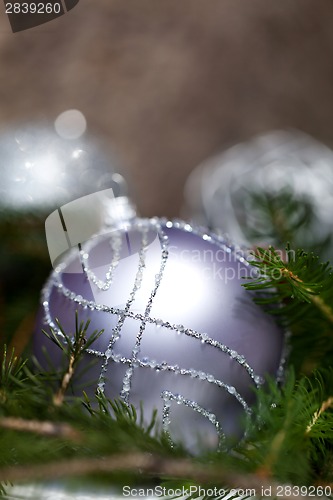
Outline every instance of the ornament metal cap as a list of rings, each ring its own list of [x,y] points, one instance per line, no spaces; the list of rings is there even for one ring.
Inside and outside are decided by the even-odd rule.
[[[64,253],[76,246],[79,251],[81,243],[87,241],[104,229],[112,228],[112,226],[121,224],[131,221],[136,215],[136,210],[134,205],[127,196],[123,196],[116,197],[112,188],[107,189],[84,196],[64,205],[53,212],[48,216],[45,222],[45,228],[47,244],[51,262],[54,268],[58,265]]]
[[[136,208],[132,201],[126,196],[121,196],[121,197],[110,199],[108,201],[105,208],[105,216],[104,223],[106,226],[110,226],[124,222],[128,221],[136,217],[137,213]]]

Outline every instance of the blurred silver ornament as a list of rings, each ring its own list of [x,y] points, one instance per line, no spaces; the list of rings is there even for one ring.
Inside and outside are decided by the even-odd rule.
[[[1,173],[0,194],[0,210],[7,210],[21,212],[32,212],[44,214],[57,207],[75,199],[106,188],[112,188],[115,197],[126,196],[127,187],[124,179],[115,166],[114,158],[110,160],[92,141],[83,138],[84,122],[78,111],[70,110],[58,117],[56,121],[57,128],[49,124],[34,124],[7,131],[0,136],[0,169]]]
[[[195,169],[190,176],[185,187],[185,215],[216,230],[224,232],[241,244],[284,244],[291,239],[294,244],[306,249],[320,248],[323,242],[329,240],[333,229],[333,154],[332,150],[305,134],[297,131],[274,131],[233,147],[221,154],[207,161]]]

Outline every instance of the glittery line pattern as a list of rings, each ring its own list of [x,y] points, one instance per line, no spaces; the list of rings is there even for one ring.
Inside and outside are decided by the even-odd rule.
[[[164,270],[168,259],[168,237],[163,230],[163,226],[170,228],[177,228],[198,235],[206,241],[213,243],[228,254],[232,255],[245,266],[249,266],[243,249],[232,244],[222,237],[212,234],[208,234],[200,228],[195,228],[191,225],[179,220],[171,221],[164,219],[141,219],[137,218],[130,222],[127,228],[136,229],[141,233],[141,244],[139,254],[139,262],[132,289],[124,308],[116,308],[86,300],[81,296],[70,290],[63,284],[61,274],[69,262],[60,264],[51,275],[42,292],[42,302],[44,310],[45,321],[60,338],[64,336],[52,319],[50,311],[50,296],[54,286],[67,300],[78,304],[83,308],[95,311],[101,311],[118,316],[118,321],[112,331],[111,339],[105,352],[91,349],[87,350],[89,354],[104,359],[98,382],[98,390],[104,393],[106,381],[105,377],[110,361],[128,366],[124,376],[120,396],[127,405],[130,401],[130,392],[134,370],[138,368],[149,368],[155,371],[167,371],[177,375],[194,378],[214,384],[233,396],[242,406],[247,415],[251,416],[251,409],[235,387],[215,378],[212,374],[194,369],[186,369],[176,365],[171,365],[164,361],[160,363],[147,357],[139,358],[141,343],[147,323],[196,339],[203,344],[209,345],[226,354],[243,368],[252,379],[257,388],[265,382],[262,377],[256,374],[243,355],[203,333],[179,324],[175,325],[161,319],[151,317],[150,312],[163,277]],[[147,245],[147,235],[149,230],[156,230],[161,248],[159,270],[155,277],[155,284],[151,292],[143,314],[134,312],[130,310],[137,292],[141,285],[145,264]],[[89,266],[89,253],[98,242],[98,238],[90,240],[80,252],[83,271],[92,284],[104,292],[111,287],[115,270],[119,262],[122,240],[117,231],[112,231],[112,237],[109,243],[112,255],[111,262],[105,277],[105,281],[99,279]],[[172,402],[188,407],[197,412],[209,420],[215,427],[221,447],[225,437],[220,424],[215,414],[200,406],[197,402],[187,399],[181,395],[165,390],[160,394],[163,401],[163,412],[162,417],[163,429],[172,443],[169,428],[171,421],[171,410]],[[114,346],[120,336],[126,318],[132,318],[140,324],[130,359],[114,352]],[[283,370],[284,359],[283,358],[277,374],[282,374]],[[110,234],[110,228],[105,228],[100,235]],[[119,230],[126,231],[126,224]],[[68,262],[75,257],[70,256]]]

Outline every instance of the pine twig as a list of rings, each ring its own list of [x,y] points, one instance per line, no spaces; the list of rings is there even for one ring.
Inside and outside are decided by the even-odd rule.
[[[294,256],[292,252],[288,246],[286,250],[286,262],[281,257],[280,252],[270,246],[268,249],[258,247],[254,253],[256,260],[251,261],[251,264],[259,270],[259,277],[243,286],[250,290],[254,290],[267,289],[271,287],[280,289],[281,294],[280,298],[282,302],[285,298],[297,298],[302,302],[306,302],[310,303],[317,308],[329,323],[333,324],[333,310],[320,294],[326,286],[332,286],[332,274],[329,275],[326,271],[333,271],[324,264],[317,266],[323,272],[321,277],[312,278],[312,282],[305,282],[294,269],[295,268],[304,275],[304,270],[308,271],[308,265],[312,265],[314,261],[314,257],[298,250]]]
[[[321,415],[328,409],[333,407],[333,397],[329,397],[328,399],[323,402],[319,410],[314,413],[311,423],[307,426],[306,433],[307,434],[309,434],[314,426],[317,422]]]
[[[283,492],[288,491],[289,485],[281,485],[253,474],[235,473],[229,470],[223,470],[219,467],[207,466],[193,462],[187,459],[172,459],[144,453],[133,453],[129,454],[122,454],[101,458],[91,458],[75,459],[49,464],[41,464],[26,466],[14,466],[0,468],[0,481],[21,482],[46,479],[58,480],[70,476],[83,476],[88,474],[121,472],[129,472],[139,474],[144,473],[156,477],[166,478],[170,477],[187,480],[191,480],[197,484],[212,484],[236,490],[254,490],[258,497],[263,496],[264,490],[269,491],[269,497],[275,497],[278,491],[281,500],[319,500],[318,497],[313,496],[309,497],[301,495],[291,495]]]
[[[41,331],[65,353],[68,360],[68,365],[65,373],[62,378],[59,390],[53,397],[53,402],[55,406],[61,406],[64,401],[65,395],[74,375],[76,365],[77,365],[86,349],[90,347],[95,341],[105,330],[95,330],[87,339],[86,335],[90,324],[90,320],[86,320],[85,324],[82,320],[79,324],[78,313],[76,310],[75,319],[75,333],[74,338],[69,337],[63,329],[59,321],[56,320],[57,325],[65,340],[64,344],[61,342],[55,331],[51,329],[51,335],[44,330]]]
[[[61,406],[63,403],[67,389],[68,389],[69,385],[74,374],[74,366],[76,359],[75,353],[71,353],[69,359],[68,367],[66,372],[63,376],[60,387],[58,391],[54,396],[53,398],[53,402],[55,406]]]
[[[327,304],[325,302],[319,295],[313,295],[313,291],[308,287],[303,288],[309,295],[309,299],[312,304],[319,309],[328,321],[333,324],[333,311],[331,307]],[[286,268],[282,268],[282,273],[285,277],[298,283],[304,285],[304,281],[301,279],[291,271]]]
[[[0,419],[0,427],[10,430],[34,433],[42,436],[69,439],[75,441],[81,440],[81,435],[79,432],[69,425],[64,423],[57,423],[49,421],[28,420],[20,418],[10,417],[4,417]]]
[[[313,305],[315,305],[322,313],[329,322],[333,324],[333,312],[332,308],[327,305],[322,299],[321,297],[317,295],[313,295],[310,299]]]
[[[327,304],[325,302],[319,295],[313,295],[313,291],[308,287],[305,286],[304,291],[309,294],[308,299],[314,306],[318,308],[328,321],[333,324],[333,311],[331,307]],[[291,271],[284,267],[281,271],[284,277],[294,282],[304,285],[304,281],[301,279]]]

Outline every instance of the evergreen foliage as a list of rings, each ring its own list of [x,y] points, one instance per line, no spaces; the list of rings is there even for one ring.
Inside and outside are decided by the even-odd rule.
[[[259,248],[254,252],[252,264],[257,270],[257,277],[244,285],[264,308],[285,326],[288,332],[289,353],[285,378],[281,385],[270,379],[265,386],[257,390],[257,401],[243,439],[226,452],[212,452],[193,457],[178,443],[173,448],[156,423],[156,414],[152,415],[148,428],[143,425],[143,407],[140,412],[118,400],[110,401],[99,391],[91,401],[84,392],[81,397],[71,397],[70,384],[84,352],[102,332],[90,332],[89,324],[76,319],[76,331],[73,341],[63,329],[64,343],[52,332],[44,332],[62,350],[64,363],[61,370],[50,367],[46,370],[32,363],[27,351],[22,358],[12,348],[17,332],[17,321],[4,322],[6,330],[1,337],[0,409],[0,495],[5,497],[8,482],[71,478],[79,477],[80,483],[90,480],[120,486],[124,484],[163,485],[168,488],[199,486],[224,488],[221,497],[235,498],[237,489],[254,488],[258,497],[264,494],[263,489],[270,487],[272,497],[280,491],[279,498],[288,498],[298,493],[300,497],[333,496],[333,354],[333,273],[329,263],[320,263],[320,258],[304,250],[294,250],[288,246],[284,252],[272,247]],[[6,303],[10,312],[31,293],[28,286],[24,296],[24,283],[18,298]],[[309,218],[309,208],[306,204],[298,220],[299,226]],[[2,234],[6,246],[13,244],[13,238],[6,242],[7,234],[2,225]],[[14,251],[13,260],[6,258],[12,269],[18,256]],[[34,263],[36,258],[28,244],[31,259]],[[292,234],[299,230],[292,220]],[[267,210],[267,205],[256,203],[263,210]],[[9,294],[14,296],[11,282]],[[36,282],[42,280],[42,272]],[[23,260],[29,259],[26,252]]]

